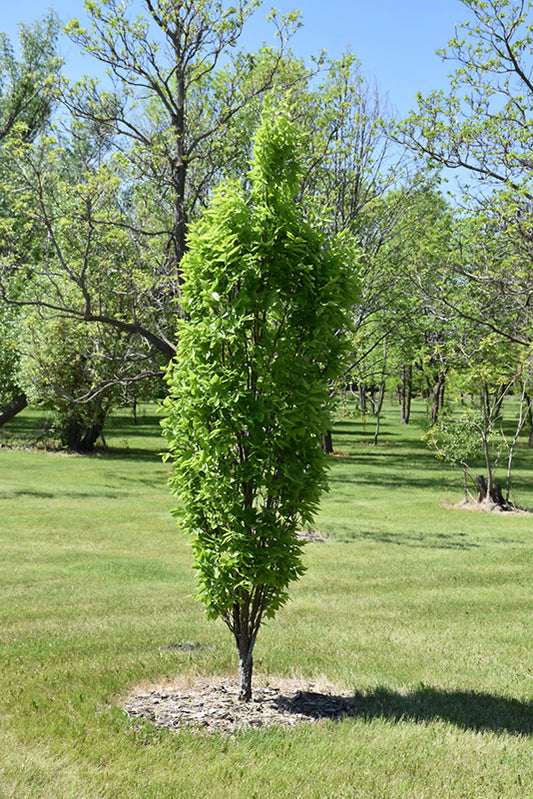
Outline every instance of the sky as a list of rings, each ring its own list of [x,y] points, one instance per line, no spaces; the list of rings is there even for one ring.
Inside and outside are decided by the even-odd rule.
[[[388,98],[392,108],[398,116],[405,116],[415,105],[416,93],[428,94],[431,90],[445,88],[448,82],[446,77],[453,65],[435,54],[455,34],[455,26],[469,18],[468,10],[460,0],[271,0],[267,0],[255,13],[241,42],[249,50],[255,49],[263,41],[272,43],[273,29],[264,18],[273,5],[283,13],[296,9],[301,10],[303,26],[296,34],[292,42],[292,48],[296,55],[307,58],[325,49],[330,57],[339,58],[348,47],[360,60],[363,73],[376,82],[381,95]],[[83,0],[25,0],[21,3],[3,0],[0,21],[0,30],[7,34],[15,45],[19,22],[30,23],[53,8],[63,22],[74,17],[84,19]],[[90,63],[79,57],[76,46],[64,40],[60,51],[67,63],[67,74],[74,78],[91,71]]]

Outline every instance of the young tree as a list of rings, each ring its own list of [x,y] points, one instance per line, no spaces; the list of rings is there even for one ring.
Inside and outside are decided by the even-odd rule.
[[[325,457],[318,444],[328,425],[328,382],[339,369],[349,308],[355,299],[354,253],[334,239],[327,248],[323,236],[303,216],[294,200],[299,188],[300,172],[296,130],[283,109],[266,113],[256,135],[247,191],[238,181],[221,185],[210,207],[192,229],[184,262],[183,304],[189,318],[179,321],[177,355],[169,371],[164,427],[174,468],[171,484],[180,501],[179,517],[185,530],[192,535],[200,595],[209,616],[223,619],[235,638],[239,660],[240,699],[250,700],[254,645],[262,620],[272,617],[288,598],[287,586],[304,572],[297,527],[311,520],[326,484]]]
[[[432,426],[425,437],[429,445],[441,459],[453,465],[463,467],[465,500],[469,498],[467,479],[469,475],[474,478],[478,504],[487,510],[512,510],[515,506],[509,499],[512,467],[518,439],[526,422],[531,403],[528,398],[531,381],[531,358],[529,350],[504,340],[478,326],[457,331],[453,355],[450,353],[449,383],[454,395],[449,408],[439,423]],[[505,457],[507,464],[506,488],[504,497],[502,485],[496,481],[496,470]],[[506,403],[505,421],[503,410]]]

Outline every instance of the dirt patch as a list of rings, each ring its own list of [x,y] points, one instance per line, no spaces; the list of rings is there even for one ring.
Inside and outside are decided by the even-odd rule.
[[[455,510],[461,510],[480,513],[501,513],[507,516],[524,515],[532,514],[532,511],[514,506],[510,506],[503,508],[491,502],[488,506],[485,502],[470,501],[462,500],[461,502],[454,504],[445,504],[443,507]]]
[[[304,541],[308,543],[322,543],[328,540],[327,536],[323,535],[320,531],[316,530],[301,530],[303,531],[298,531],[297,536],[299,540]]]
[[[298,724],[318,722],[322,719],[339,719],[354,712],[354,698],[331,687],[313,682],[305,684],[300,680],[255,678],[252,701],[246,702],[238,701],[238,683],[230,677],[215,677],[208,679],[180,680],[159,685],[148,685],[136,688],[129,694],[123,704],[125,710],[132,718],[142,718],[160,727],[164,727],[179,731],[185,728],[212,733],[234,734],[240,730],[266,728],[274,725],[293,727]]]

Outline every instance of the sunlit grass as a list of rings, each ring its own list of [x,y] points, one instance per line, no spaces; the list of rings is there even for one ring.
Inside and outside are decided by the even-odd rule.
[[[441,467],[420,441],[420,427],[398,425],[396,409],[388,405],[379,446],[373,448],[371,421],[344,419],[335,429],[330,493],[325,496],[315,525],[329,539],[306,548],[307,573],[293,588],[291,602],[260,632],[255,655],[257,673],[330,682],[359,696],[360,715],[340,722],[325,721],[304,728],[248,732],[231,739],[157,731],[144,723],[130,720],[120,709],[120,698],[133,685],[179,674],[215,674],[236,670],[234,646],[224,625],[206,621],[193,598],[194,582],[189,546],[169,514],[174,502],[166,486],[168,467],[161,462],[157,419],[143,414],[135,427],[126,414],[117,416],[106,436],[109,453],[85,458],[41,451],[0,450],[0,591],[0,798],[81,799],[296,797],[320,799],[344,797],[435,798],[529,797],[533,795],[533,658],[532,654],[533,522],[529,516],[490,515],[450,509],[461,497],[461,476]],[[533,508],[531,473],[533,453],[520,449],[515,480],[517,502]],[[192,641],[201,648],[183,652],[169,645]],[[35,415],[16,423],[29,434]]]

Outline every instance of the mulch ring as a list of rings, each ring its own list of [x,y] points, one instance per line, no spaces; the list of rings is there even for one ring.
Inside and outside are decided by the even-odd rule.
[[[354,712],[354,698],[311,682],[302,690],[302,681],[284,679],[268,681],[255,678],[252,699],[248,702],[238,701],[238,683],[230,678],[214,677],[210,679],[181,680],[163,685],[150,685],[134,689],[124,701],[123,708],[130,717],[144,719],[157,726],[179,731],[185,728],[232,735],[241,730],[274,726],[294,727],[299,724],[317,722],[323,719],[340,719]]]

